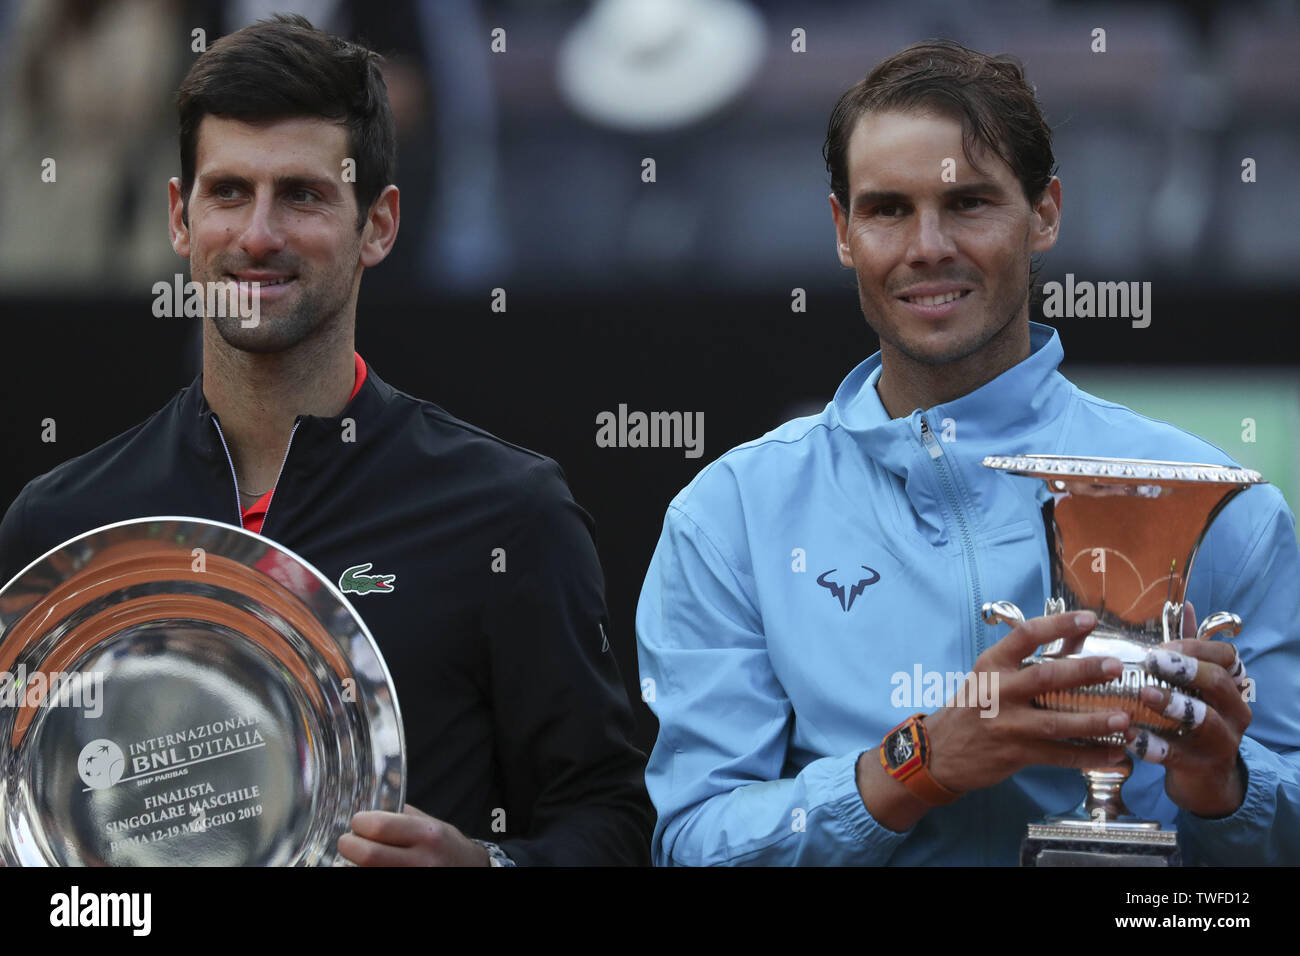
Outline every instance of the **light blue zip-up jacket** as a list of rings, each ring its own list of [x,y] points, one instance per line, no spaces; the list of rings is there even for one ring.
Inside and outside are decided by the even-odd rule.
[[[855,761],[907,715],[943,706],[898,677],[971,671],[976,657],[1008,632],[980,620],[982,602],[1011,599],[1030,617],[1042,614],[1048,590],[1047,552],[1040,510],[1046,483],[983,468],[984,456],[1036,453],[1233,463],[1229,456],[1203,439],[1080,391],[1056,371],[1064,353],[1054,329],[1032,324],[1030,357],[989,383],[954,401],[892,421],[878,398],[879,353],[852,370],[822,414],[798,419],[731,451],[704,469],[672,502],[639,601],[637,625],[643,693],[661,723],[646,779],[659,816],[652,843],[655,864],[1016,864],[1026,824],[1075,807],[1085,790],[1078,770],[1037,766],[931,812],[905,834],[887,830],[868,813],[855,785]],[[1244,804],[1228,818],[1209,820],[1180,810],[1164,793],[1163,767],[1139,761],[1123,792],[1130,811],[1177,828],[1185,864],[1300,863],[1300,559],[1291,512],[1276,487],[1264,484],[1240,493],[1218,516],[1195,561],[1188,594],[1200,619],[1217,610],[1237,612],[1245,622],[1237,644],[1256,686],[1253,721],[1239,749],[1250,774]]]

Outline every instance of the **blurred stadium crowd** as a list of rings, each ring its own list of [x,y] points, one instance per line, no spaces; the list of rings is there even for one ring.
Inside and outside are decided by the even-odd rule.
[[[835,96],[882,58],[922,36],[951,36],[986,52],[1011,52],[1023,59],[1054,127],[1065,192],[1063,237],[1052,257],[1079,273],[1095,270],[1126,279],[1159,276],[1221,287],[1295,284],[1295,213],[1300,210],[1300,179],[1291,174],[1300,145],[1300,3],[1111,3],[1014,0],[974,3],[757,0],[384,0],[0,0],[0,61],[6,74],[0,127],[0,294],[137,294],[180,268],[165,235],[166,179],[179,171],[172,92],[194,57],[195,30],[207,41],[272,13],[291,10],[334,32],[364,39],[387,56],[386,77],[399,128],[403,231],[392,258],[366,282],[396,295],[469,291],[510,282],[553,289],[671,282],[714,289],[780,283],[772,271],[805,273],[808,286],[844,284],[832,250],[820,144]],[[1246,156],[1256,160],[1260,188],[1242,189],[1237,170]],[[57,184],[34,185],[33,171],[48,157],[57,160]],[[656,187],[651,199],[639,175],[643,157],[657,161]],[[1105,30],[1106,52],[1092,51],[1097,27]],[[792,50],[794,30],[804,30],[805,53]]]

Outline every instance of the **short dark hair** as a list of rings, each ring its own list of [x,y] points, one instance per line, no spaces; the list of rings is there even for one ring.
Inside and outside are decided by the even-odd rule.
[[[192,64],[178,91],[183,210],[188,224],[188,198],[194,184],[198,132],[201,119],[207,114],[245,120],[260,120],[308,116],[340,121],[348,127],[349,155],[356,160],[355,192],[358,205],[358,230],[363,227],[372,203],[396,175],[396,136],[394,120],[379,65],[383,58],[368,48],[317,29],[303,16],[279,14],[220,38]]]
[[[988,56],[948,40],[932,40],[914,44],[881,62],[868,76],[841,95],[832,112],[823,151],[833,194],[847,214],[849,207],[847,160],[848,142],[859,118],[865,113],[890,111],[915,112],[930,110],[961,120],[964,157],[971,163],[976,142],[1001,158],[1013,171],[1031,205],[1039,199],[1056,172],[1051,133],[1019,60],[1009,55]]]

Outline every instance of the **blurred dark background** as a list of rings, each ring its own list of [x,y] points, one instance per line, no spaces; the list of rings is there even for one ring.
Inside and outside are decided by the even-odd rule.
[[[1171,420],[1206,387],[1219,397],[1182,420],[1293,493],[1300,478],[1297,456],[1297,223],[1300,219],[1300,5],[1295,2],[1184,3],[1000,2],[973,3],[696,0],[314,2],[0,1],[0,59],[6,75],[0,120],[0,307],[5,335],[0,340],[0,507],[30,479],[142,420],[199,372],[197,319],[154,319],[152,284],[188,270],[166,241],[166,179],[180,172],[172,94],[191,61],[194,29],[208,40],[273,12],[292,10],[381,50],[399,127],[402,227],[393,257],[364,276],[358,315],[358,351],[390,383],[562,463],[576,498],[596,519],[612,621],[611,638],[638,710],[640,745],[653,744],[654,718],[639,700],[633,623],[637,597],[669,500],[711,459],[789,418],[821,408],[845,374],[878,347],[859,312],[853,276],[837,262],[820,147],[835,98],[884,57],[921,38],[950,37],[982,51],[1020,56],[1052,126],[1065,196],[1062,241],[1043,258],[1041,280],[1151,281],[1152,325],[1135,330],[1126,319],[1059,319],[1069,377],[1139,409],[1145,395]],[[595,416],[623,403],[631,409],[704,412],[704,457],[687,460],[682,449],[599,449]],[[1244,417],[1261,419],[1257,443],[1236,438]],[[58,184],[40,182],[42,158],[58,158]],[[40,441],[44,418],[57,421],[57,443]],[[1243,158],[1256,161],[1257,182],[1242,183]],[[806,290],[806,312],[791,311],[794,288]],[[656,160],[655,183],[641,181],[645,157]],[[506,290],[506,312],[491,310],[494,288]],[[1092,52],[1096,27],[1105,30],[1106,52]],[[491,51],[495,29],[504,29],[505,52]],[[804,30],[805,53],[792,50],[793,31]]]

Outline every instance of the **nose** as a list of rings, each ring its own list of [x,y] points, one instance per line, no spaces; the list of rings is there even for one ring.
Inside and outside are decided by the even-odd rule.
[[[932,208],[919,209],[913,220],[914,227],[910,239],[907,255],[911,266],[939,264],[954,258],[956,254],[955,244],[947,230],[941,210]]]
[[[259,190],[250,209],[249,216],[239,240],[240,247],[253,262],[261,261],[273,255],[284,247],[285,241],[275,218],[274,199],[270,192]]]

